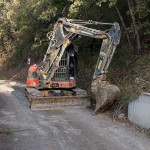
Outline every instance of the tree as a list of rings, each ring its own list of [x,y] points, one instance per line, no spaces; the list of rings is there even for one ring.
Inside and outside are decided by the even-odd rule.
[[[121,21],[123,27],[128,41],[129,45],[132,51],[133,50],[134,52],[134,48],[131,42],[130,38],[127,27],[126,26],[123,18],[117,6],[118,5],[114,5],[115,8]]]
[[[150,1],[144,0],[137,0],[135,1],[136,3],[134,12],[137,19],[138,17],[138,20],[136,22],[138,26],[139,31],[141,36],[142,44],[143,42],[143,47],[147,49],[149,46],[150,48],[150,37],[149,39],[150,31]]]
[[[137,49],[138,55],[141,49],[140,37],[139,34],[138,29],[135,18],[134,14],[133,5],[131,1],[132,0],[127,0],[129,8],[129,11],[132,19],[132,23],[133,25],[134,31],[136,38]]]

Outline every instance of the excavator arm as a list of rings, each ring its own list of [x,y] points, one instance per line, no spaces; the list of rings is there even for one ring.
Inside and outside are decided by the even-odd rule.
[[[58,69],[59,65],[59,63],[63,55],[65,50],[78,36],[78,35],[91,37],[94,38],[101,39],[103,40],[96,66],[93,78],[94,79],[98,77],[98,75],[101,79],[105,73],[106,73],[108,68],[111,61],[117,45],[119,44],[120,38],[120,28],[118,23],[105,23],[93,21],[89,20],[89,21],[70,19],[64,18],[60,18],[57,22],[54,27],[54,31],[49,33],[48,34],[48,38],[50,39],[50,43],[46,53],[42,62],[39,66],[38,71],[43,82],[43,86],[50,88],[51,82],[52,77],[54,76],[54,72]],[[104,31],[86,27],[86,25],[109,26],[111,27],[108,30]]]

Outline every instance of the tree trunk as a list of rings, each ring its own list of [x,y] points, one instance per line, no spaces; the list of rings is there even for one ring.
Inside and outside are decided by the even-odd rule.
[[[129,34],[128,33],[127,28],[125,24],[122,16],[119,10],[115,4],[115,9],[116,9],[120,19],[122,23],[123,27],[125,31],[125,32],[129,45],[132,51],[133,49],[134,51],[134,48],[130,40]]]
[[[134,17],[132,4],[130,0],[127,0],[130,13],[131,16],[134,29],[134,31],[136,38],[137,49],[138,53],[140,52],[141,48],[141,46],[139,34],[136,23],[135,17]]]

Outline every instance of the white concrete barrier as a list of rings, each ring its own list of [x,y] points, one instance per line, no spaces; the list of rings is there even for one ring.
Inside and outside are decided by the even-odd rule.
[[[144,93],[142,94],[137,98],[129,103],[128,108],[128,119],[132,122],[138,125],[143,128],[149,129],[150,127],[150,93]]]

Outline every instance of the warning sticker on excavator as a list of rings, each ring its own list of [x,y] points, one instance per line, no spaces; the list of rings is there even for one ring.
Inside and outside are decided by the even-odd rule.
[[[100,69],[101,68],[102,60],[99,61],[98,69]]]

